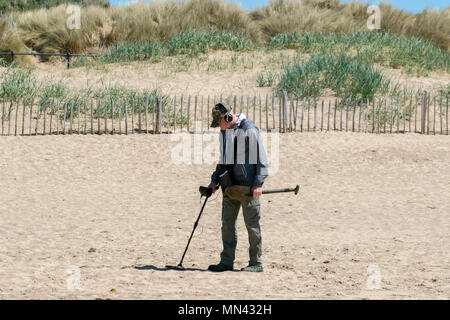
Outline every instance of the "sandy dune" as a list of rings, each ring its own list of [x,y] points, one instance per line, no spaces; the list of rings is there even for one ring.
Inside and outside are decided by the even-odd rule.
[[[153,63],[146,61],[101,65],[94,67],[73,67],[68,70],[64,59],[55,59],[55,63],[37,63],[34,74],[40,83],[59,82],[72,89],[98,88],[120,86],[137,89],[150,89],[159,88],[166,94],[182,93],[186,95],[258,95],[264,96],[273,90],[268,87],[258,87],[257,78],[259,74],[270,71],[276,74],[281,72],[282,62],[294,57],[296,50],[288,50],[278,50],[267,52],[263,51],[234,53],[229,51],[216,51],[200,58],[188,59],[184,56],[168,57],[163,58],[161,62]],[[408,75],[400,69],[392,69],[377,65],[376,66],[392,83],[414,91],[421,90],[436,91],[440,88],[446,88],[450,83],[449,75],[445,72],[432,72],[427,76]],[[0,66],[0,72],[4,72],[5,68]],[[303,58],[307,59],[309,55],[305,54]]]
[[[406,298],[450,298],[450,140],[448,136],[384,135],[339,133],[294,133],[280,136],[280,164],[278,172],[267,180],[266,189],[301,185],[301,194],[266,195],[262,200],[263,256],[266,271],[261,274],[230,272],[219,274],[204,272],[209,264],[218,262],[220,248],[220,216],[221,194],[209,202],[184,263],[191,271],[165,271],[164,265],[178,262],[201,205],[197,191],[199,184],[207,185],[214,164],[175,165],[171,160],[171,150],[177,144],[166,135],[1,137],[0,144],[0,298],[77,299],[210,298],[265,299],[335,298],[339,299]],[[248,240],[241,214],[238,221],[239,237],[236,268],[247,265]],[[80,268],[80,288],[68,287],[76,268]]]

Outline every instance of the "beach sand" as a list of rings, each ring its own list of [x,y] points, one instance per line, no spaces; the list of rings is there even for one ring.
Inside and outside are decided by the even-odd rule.
[[[0,137],[0,295],[1,299],[306,299],[314,298],[359,299],[450,298],[450,140],[448,136],[423,136],[415,134],[386,135],[341,133],[289,133],[280,135],[279,170],[267,179],[265,189],[301,186],[299,195],[288,194],[264,195],[261,201],[264,272],[257,274],[238,272],[215,273],[205,272],[209,264],[218,263],[221,246],[221,193],[216,193],[208,202],[185,259],[184,266],[191,269],[183,272],[165,270],[165,265],[178,263],[202,204],[198,192],[199,185],[207,185],[215,164],[175,164],[170,156],[177,143],[170,135],[70,136]],[[248,257],[248,239],[241,212],[238,219],[238,243],[235,266],[236,270],[247,265]]]

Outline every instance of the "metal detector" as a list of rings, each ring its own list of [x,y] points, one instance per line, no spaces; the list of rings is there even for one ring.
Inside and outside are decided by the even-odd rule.
[[[210,188],[205,187],[201,187],[200,186],[199,191],[201,195],[206,197],[201,209],[198,217],[194,224],[194,226],[187,244],[181,259],[178,265],[174,266],[170,265],[166,265],[167,270],[168,269],[177,270],[185,270],[185,269],[182,265],[185,255],[187,251],[192,238],[195,230],[197,226],[205,206],[208,199],[212,194],[212,189]]]
[[[294,192],[295,195],[297,195],[299,191],[300,186],[298,185],[294,188],[272,189],[270,190],[262,190],[262,194],[270,194],[279,193]],[[246,195],[249,196],[253,196],[252,192]]]
[[[198,217],[194,224],[194,227],[189,238],[188,242],[181,259],[178,265],[175,266],[171,265],[166,265],[166,269],[177,270],[185,270],[182,264],[195,230],[197,226],[205,206],[208,199],[212,194],[212,188],[202,187],[198,188],[201,195],[206,197]],[[295,195],[297,195],[299,191],[299,184],[294,188],[286,188],[282,189],[266,190],[262,191],[263,194],[282,193],[289,192],[294,192]],[[252,196],[250,193],[248,196]]]

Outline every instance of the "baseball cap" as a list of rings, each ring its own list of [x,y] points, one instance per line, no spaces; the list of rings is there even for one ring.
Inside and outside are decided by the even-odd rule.
[[[217,103],[212,110],[212,121],[210,126],[214,128],[219,126],[219,124],[222,118],[230,112],[222,103]]]

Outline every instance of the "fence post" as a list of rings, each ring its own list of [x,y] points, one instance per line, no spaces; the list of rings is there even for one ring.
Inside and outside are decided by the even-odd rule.
[[[185,96],[181,95],[180,106],[180,129],[182,132],[183,128],[183,101],[184,97]]]
[[[427,115],[427,134],[429,134],[430,128],[430,110],[431,98],[431,94],[428,94],[427,99],[427,104],[426,102],[427,107],[427,111],[426,109]]]
[[[207,130],[205,131],[209,132],[210,124],[210,119],[209,121],[210,113],[209,109],[210,107],[210,95],[208,95],[207,98],[206,112],[207,116]],[[241,107],[242,109],[242,105],[241,103]],[[236,113],[236,108],[235,111]],[[242,102],[242,99],[241,100]]]
[[[176,95],[174,95],[173,108],[174,106],[173,115],[174,118],[173,122],[174,120],[173,127],[173,131],[175,134],[176,130],[176,105],[177,107],[176,102]]]
[[[38,126],[39,122],[40,110],[40,101],[37,105],[36,112],[36,119],[35,134],[36,136],[38,133]]]
[[[425,90],[424,93],[422,101],[421,119],[421,134],[424,134],[425,132],[425,128],[426,122],[425,124],[426,116],[426,106],[427,94]]]
[[[114,101],[111,97],[110,99],[111,109],[111,134],[114,135]]]
[[[440,118],[440,130],[442,136],[443,133],[443,129],[442,114],[442,94],[441,92],[439,103],[439,108],[440,112],[439,110]]]
[[[283,103],[284,96],[280,94],[280,95],[278,98],[278,112],[279,120],[278,118],[279,132],[282,133],[283,131],[283,116],[284,112],[283,107],[284,101]]]
[[[25,116],[26,102],[26,98],[23,99],[22,117],[22,124],[21,133],[22,137],[24,135],[25,123]]]
[[[194,132],[196,131],[196,127],[197,115],[197,103],[198,99],[197,95],[195,95],[194,100]]]
[[[253,101],[253,115],[252,119],[256,125],[257,122],[256,121],[256,97],[254,94]]]
[[[363,113],[364,111],[364,131],[365,133],[369,133],[369,119],[368,121],[369,116],[370,106],[370,101],[367,97],[365,102],[363,100],[363,104],[365,103],[365,107]]]
[[[393,96],[391,96],[390,105],[390,124],[389,122],[390,128],[390,133],[392,133],[393,129],[393,105],[394,103]]]
[[[72,100],[70,108],[70,119],[69,130],[69,134],[72,134],[73,132],[73,126],[72,128],[73,123],[73,119],[74,101]]]
[[[91,134],[94,134],[93,123],[93,118],[94,120],[93,113],[93,101],[91,97],[90,104],[90,108],[91,124]]]
[[[250,118],[249,111],[250,98],[247,94],[247,100],[246,115],[249,119]]]
[[[67,69],[71,68],[70,67],[70,56],[71,56],[69,52],[66,53],[67,65]]]
[[[142,119],[141,104],[141,100],[139,96],[138,96],[137,100],[138,106],[138,132],[141,133],[142,129]]]
[[[146,132],[148,135],[148,112],[149,100],[149,96],[147,93],[146,97],[145,114],[145,118]]]
[[[127,101],[125,97],[124,102],[125,118],[125,135],[128,135],[128,110]]]
[[[418,92],[416,92],[415,99],[415,108],[414,115],[415,113],[414,118],[414,132],[417,133],[417,118],[418,102]]]
[[[98,132],[99,136],[101,133],[101,126],[100,109],[100,104],[98,98],[96,102],[97,110],[97,118]]]
[[[17,99],[16,106],[15,119],[15,123],[14,128],[15,126],[14,132],[15,137],[17,134],[17,129],[18,115],[19,103],[19,99]]]
[[[108,103],[106,99],[105,98],[104,111],[104,126],[105,124],[104,133],[106,134],[108,133],[107,124],[107,109]]]
[[[260,127],[258,128],[262,129],[262,106],[261,95],[259,95],[259,123]]]
[[[362,106],[363,100],[362,98],[359,102],[359,108],[358,123],[358,132],[360,132],[360,131],[361,125],[360,127],[361,122]]]
[[[7,99],[5,99],[2,104],[2,127],[1,131],[2,129],[1,133],[2,137],[4,134],[4,124],[5,108],[5,100]]]
[[[275,109],[274,111],[275,105],[275,95],[276,94],[272,93],[272,104],[271,102],[272,108],[272,118],[273,124],[272,128],[275,129],[276,125],[275,120]]]
[[[61,100],[58,99],[58,101],[55,115],[56,119],[56,134],[59,135],[59,120],[60,114]],[[33,100],[31,103],[31,110],[32,108]],[[30,121],[30,128],[31,126],[31,119]],[[31,116],[31,112],[30,110],[30,114]],[[30,134],[31,136],[31,131]]]
[[[204,112],[203,114],[204,108],[204,97],[202,94],[201,99],[201,113],[200,111],[201,119],[201,130],[202,134],[204,132],[203,127],[204,117],[203,119]],[[236,108],[236,96],[234,96],[234,101],[233,110],[237,109]],[[174,107],[175,109],[175,106]]]
[[[380,100],[379,102],[378,115],[378,119],[379,133],[382,133],[384,129],[383,125],[381,121],[382,121],[382,117],[383,101]],[[376,99],[375,96],[374,99]]]
[[[307,130],[309,133],[310,129],[310,115],[311,103],[310,99],[308,99],[308,103],[307,118]]]
[[[366,103],[366,107],[364,109],[364,128],[365,126],[364,131],[365,133],[369,133],[369,129],[368,124],[369,113],[370,103],[369,98],[366,98],[365,105]]]
[[[166,120],[167,132],[168,134],[170,130],[169,119],[169,115],[170,99],[170,95],[167,96],[166,114]]]
[[[316,127],[317,113],[317,99],[315,99],[314,104],[314,122],[313,129],[314,133],[316,131]]]
[[[352,117],[352,132],[356,131],[355,130],[355,119],[356,111],[357,101],[355,97],[355,100],[353,104]]]
[[[8,110],[8,125],[7,136],[11,135],[10,134],[11,118],[11,114],[13,105],[13,101],[11,99],[10,104]]]
[[[131,133],[134,134],[134,130],[135,126],[134,125],[135,109],[135,101],[134,97],[135,96],[131,97],[132,101],[131,106],[132,110],[131,108]]]
[[[435,127],[436,117],[435,112],[436,114],[436,96],[434,96],[433,99],[433,134],[434,136],[436,132],[435,131]]]
[[[334,120],[333,127],[335,131],[336,129],[336,121],[337,105],[337,98],[335,98],[334,105],[334,118],[333,122]]]
[[[287,98],[288,100],[287,94],[288,93],[284,92],[283,97],[283,132],[286,132],[286,128],[287,124],[286,125],[287,119]]]
[[[187,111],[187,132],[189,132],[190,128],[190,105],[191,97],[189,94],[188,98]]]
[[[87,133],[87,103],[85,99],[84,99],[83,103],[84,111],[84,135],[88,134]]]
[[[160,96],[159,101],[158,107],[159,117],[159,132],[161,135],[162,131],[162,96]]]
[[[268,122],[269,124],[268,115],[268,97],[269,99],[268,93],[266,94],[265,107],[266,123],[266,131],[270,130],[269,129],[269,125]]]
[[[241,95],[240,102],[240,112],[238,113],[243,113],[244,103],[244,97],[245,96]],[[214,104],[215,102],[215,96],[214,98]],[[209,124],[209,121],[208,122]]]
[[[448,113],[449,105],[448,100],[449,94],[447,94],[446,99],[446,134],[447,136],[449,132],[448,127]]]
[[[80,113],[81,115],[80,110],[81,110],[80,106],[80,102],[78,100],[77,102],[77,131],[78,129],[77,134],[80,134]],[[45,122],[45,108],[44,110],[44,124]]]
[[[404,93],[403,106],[403,133],[406,133],[406,102],[407,104],[406,100],[407,99],[406,97],[406,93]]]
[[[236,113],[238,112],[236,110],[237,106],[237,97],[238,96],[234,95],[233,102],[233,112]],[[209,100],[209,94],[208,96],[207,108],[207,112],[208,112]]]
[[[323,120],[324,116],[324,99],[322,99],[321,108],[321,120],[320,131],[323,131],[323,122],[324,118]]]
[[[411,94],[409,107],[409,111],[410,115],[409,116],[409,120],[408,124],[409,126],[409,130],[408,128],[409,133],[411,132],[411,128],[412,112],[412,94]],[[405,117],[406,119],[406,116]]]
[[[119,135],[123,134],[122,133],[122,127],[121,123],[122,117],[122,104],[120,100],[120,97],[118,100],[119,111],[118,109],[118,121],[119,131]]]
[[[43,107],[43,135],[45,135],[46,127],[46,116],[47,104],[45,103]]]
[[[347,103],[345,107],[346,107],[346,119],[345,130],[347,133],[348,129],[348,125],[349,109],[351,104],[351,100],[350,97],[347,101]]]
[[[306,100],[306,99],[304,96],[302,103],[301,113],[300,118],[300,132],[303,132],[303,125],[304,115],[304,111]]]
[[[399,128],[400,124],[399,120],[400,118],[400,93],[397,97],[396,115],[397,119],[396,124],[397,126],[396,133],[399,133],[400,129]]]
[[[330,131],[330,120],[331,104],[331,98],[330,98],[328,106],[327,124],[327,131]]]

